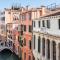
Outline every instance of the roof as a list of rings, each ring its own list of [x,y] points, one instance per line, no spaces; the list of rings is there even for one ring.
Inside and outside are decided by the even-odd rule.
[[[59,15],[60,15],[60,12],[58,12],[56,13],[45,16],[44,17],[54,16]]]
[[[53,16],[60,15],[60,10],[58,10],[53,12],[51,11],[52,12],[41,17],[46,17]]]

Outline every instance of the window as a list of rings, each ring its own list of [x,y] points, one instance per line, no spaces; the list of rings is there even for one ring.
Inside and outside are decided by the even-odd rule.
[[[59,52],[59,60],[60,60],[60,43],[58,44]]]
[[[47,51],[48,55],[47,53],[47,58],[50,59],[50,41],[51,40],[47,39]]]
[[[24,25],[24,31],[26,31],[26,25]]]
[[[45,21],[43,20],[42,22],[42,26],[45,27]]]
[[[21,26],[21,35],[23,35],[23,28],[24,28],[22,24]]]
[[[51,42],[53,43],[53,60],[56,60],[56,45],[55,41]]]
[[[38,51],[40,54],[40,35],[38,38]]]
[[[40,27],[40,21],[38,21],[38,27]]]
[[[47,28],[50,28],[50,20],[47,20]]]
[[[59,28],[60,30],[60,19],[58,20]]]
[[[29,56],[29,60],[31,60],[31,56]]]
[[[31,20],[31,11],[29,14],[29,20]]]
[[[23,25],[21,25],[21,35],[23,35]]]
[[[18,41],[20,41],[20,37],[18,35]],[[15,37],[14,36],[14,38],[15,38]]]
[[[31,50],[31,41],[29,41],[29,46]]]
[[[26,14],[22,14],[22,20],[26,20]]]
[[[39,60],[38,58],[37,60]]]
[[[33,55],[33,60],[35,60],[35,57]]]
[[[12,35],[11,38],[12,40]]]
[[[35,21],[33,21],[33,27],[35,27]]]
[[[33,29],[33,20],[32,22],[32,31]]]
[[[29,26],[29,32],[32,32],[32,26]]]
[[[21,25],[21,31],[23,31],[23,25]]]
[[[1,17],[1,20],[4,21],[5,21],[5,17]]]
[[[1,45],[2,47],[4,43],[1,43]]]
[[[23,35],[23,31],[21,31],[21,35]]]
[[[11,36],[9,33],[8,38],[12,39],[12,34]]]
[[[20,20],[22,20],[22,14],[20,14]]]
[[[36,36],[34,34],[33,38],[34,36],[33,41],[34,39],[34,50],[35,48],[35,42]]]
[[[12,46],[12,41],[9,41],[9,46]]]
[[[24,53],[24,60],[26,60],[26,53]]]
[[[40,16],[42,16],[42,10],[40,10]]]
[[[11,12],[8,12],[8,14],[11,14]]]
[[[42,38],[42,55],[45,56],[45,38]]]
[[[14,13],[13,20],[19,20],[19,17],[15,14]]]
[[[18,31],[20,31],[20,25],[18,25]]]
[[[26,46],[26,39],[24,39],[24,46]]]

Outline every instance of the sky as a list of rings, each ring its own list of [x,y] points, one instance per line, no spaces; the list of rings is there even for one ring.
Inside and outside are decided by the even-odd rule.
[[[13,5],[17,4],[20,5],[20,3],[22,7],[23,6],[29,5],[31,7],[40,7],[41,5],[45,5],[45,6],[55,3],[58,5],[60,5],[60,0],[0,0],[0,9],[8,8],[12,6]]]

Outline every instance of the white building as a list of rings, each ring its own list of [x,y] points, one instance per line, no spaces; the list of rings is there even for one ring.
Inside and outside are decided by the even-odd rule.
[[[57,11],[57,12],[49,14],[39,18],[40,19],[34,19],[33,22],[33,37],[32,44],[33,48],[32,46],[33,50],[33,54],[35,58],[35,60],[60,60],[60,11]]]

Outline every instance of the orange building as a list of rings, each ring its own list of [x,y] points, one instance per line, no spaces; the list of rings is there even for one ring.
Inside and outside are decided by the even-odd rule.
[[[34,19],[38,18],[43,15],[45,15],[45,7],[41,7],[43,8],[33,8],[29,9],[27,8],[23,8],[20,14],[20,37],[23,39],[21,39],[23,42],[21,46],[23,47],[21,47],[22,53],[22,60],[33,60],[32,46],[32,19]],[[21,43],[20,42],[20,44],[21,44]]]
[[[20,26],[21,32],[20,36],[22,36],[23,43],[22,52],[22,60],[30,60],[28,59],[32,60],[32,49],[31,45],[32,37],[32,22],[31,15],[31,11],[28,11],[28,9],[23,9],[25,10],[22,10],[20,17],[21,15],[20,24],[21,28]]]

